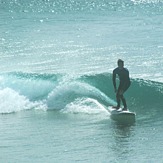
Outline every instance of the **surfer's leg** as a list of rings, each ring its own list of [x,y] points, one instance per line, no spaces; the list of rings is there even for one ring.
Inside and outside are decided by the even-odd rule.
[[[130,87],[130,83],[128,84],[123,88],[122,89],[120,94],[120,98],[122,101],[124,107],[123,110],[127,110],[127,105],[125,97],[123,96],[124,92],[126,92],[129,87]]]
[[[123,110],[127,110],[127,106],[126,101],[123,95],[123,94],[120,96],[124,107]]]
[[[121,99],[119,94],[119,90],[116,95],[117,105],[117,109],[121,108],[120,107]]]

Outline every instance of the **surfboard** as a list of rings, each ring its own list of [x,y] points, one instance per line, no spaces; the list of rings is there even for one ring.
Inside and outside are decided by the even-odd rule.
[[[111,106],[110,107],[109,105],[108,110],[110,113],[110,115],[111,119],[121,124],[130,124],[135,122],[136,114],[137,113],[131,112],[129,110],[123,111],[122,108],[119,108],[118,110],[114,108]]]

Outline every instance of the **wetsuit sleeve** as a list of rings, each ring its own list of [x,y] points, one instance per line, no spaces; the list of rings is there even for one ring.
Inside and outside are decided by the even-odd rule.
[[[114,89],[116,89],[116,74],[114,69],[113,73],[112,78]]]

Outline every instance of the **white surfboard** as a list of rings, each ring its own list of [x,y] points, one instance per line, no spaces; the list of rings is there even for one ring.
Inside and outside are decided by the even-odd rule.
[[[122,108],[119,108],[118,110],[114,108],[111,106],[108,107],[108,111],[109,111],[111,115],[110,114],[111,119],[112,119],[117,122],[121,124],[130,124],[135,122],[136,113],[132,112],[128,111],[130,110],[124,111],[123,112]]]

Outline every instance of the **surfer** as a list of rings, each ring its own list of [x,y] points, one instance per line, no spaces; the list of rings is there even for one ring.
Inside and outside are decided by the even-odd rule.
[[[127,110],[127,106],[126,101],[123,95],[126,90],[130,87],[131,81],[130,83],[129,73],[128,69],[124,68],[124,61],[120,59],[117,61],[118,67],[113,70],[113,77],[112,75],[113,84],[116,95],[117,102],[117,106],[114,107],[115,109],[119,109],[120,108],[120,104],[122,100],[122,102],[124,107],[123,110]],[[118,75],[120,83],[119,84],[118,88],[117,90],[116,81],[116,75]]]

